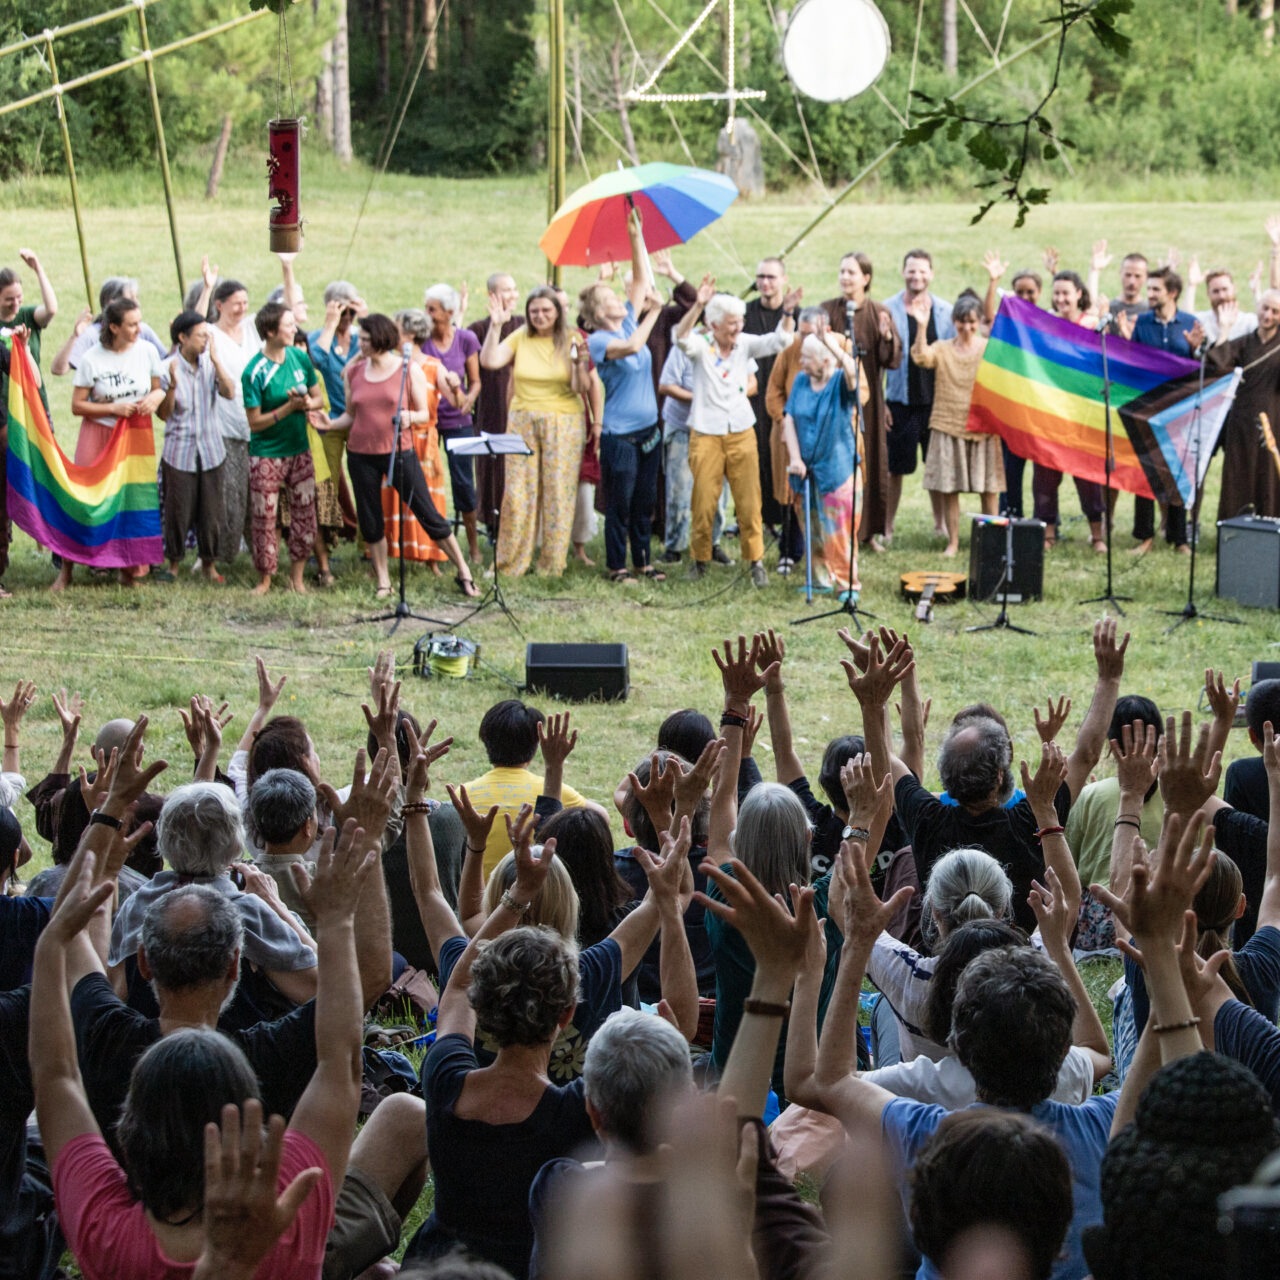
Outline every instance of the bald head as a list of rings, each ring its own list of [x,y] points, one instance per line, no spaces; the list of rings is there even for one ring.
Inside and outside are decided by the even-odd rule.
[[[134,721],[121,718],[111,720],[102,726],[94,742],[95,751],[102,751],[108,758],[113,750],[123,750],[125,743],[135,727]]]
[[[180,991],[225,981],[236,969],[244,931],[239,912],[227,897],[207,885],[185,885],[175,889],[154,901],[146,913],[140,936],[140,963],[158,990]]]

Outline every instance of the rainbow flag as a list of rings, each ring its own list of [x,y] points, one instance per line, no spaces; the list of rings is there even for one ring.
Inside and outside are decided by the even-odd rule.
[[[72,562],[102,568],[119,568],[160,563],[163,555],[153,431],[149,415],[139,415],[118,422],[102,455],[90,466],[78,466],[67,459],[55,439],[39,395],[34,368],[23,337],[11,339],[8,412],[8,513],[13,522],[30,536]]]
[[[1094,331],[1061,319],[1019,299],[1007,296],[1001,303],[974,386],[967,428],[1000,436],[1014,454],[1085,480],[1106,483],[1102,337]],[[1105,341],[1112,413],[1113,487],[1140,495],[1190,505],[1207,468],[1239,380],[1239,373],[1207,381],[1202,394],[1199,389],[1200,369],[1198,362],[1113,336]]]

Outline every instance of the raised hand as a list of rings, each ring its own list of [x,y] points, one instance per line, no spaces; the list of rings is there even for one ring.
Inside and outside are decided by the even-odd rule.
[[[1047,246],[1042,252],[1042,260],[1046,270],[1051,275],[1056,274],[1058,270],[1060,261],[1060,251],[1055,246]]]
[[[1053,867],[1046,866],[1044,883],[1033,880],[1028,902],[1037,920],[1046,951],[1055,959],[1070,952],[1070,940],[1079,916],[1079,903],[1071,904]]]
[[[386,748],[380,748],[366,777],[366,751],[362,748],[356,752],[350,791],[345,801],[340,799],[334,788],[327,783],[321,782],[318,788],[336,824],[343,825],[349,820],[359,824],[372,846],[380,843],[392,807],[392,797],[398,781],[398,762]]]
[[[1180,262],[1180,252],[1176,247],[1171,245],[1167,249],[1164,261],[1164,265],[1168,266],[1176,271]]]
[[[998,282],[1008,269],[1008,262],[1002,259],[997,250],[988,250],[983,254],[982,263],[992,282]]]
[[[1064,695],[1058,698],[1056,706],[1051,695],[1047,700],[1046,716],[1042,719],[1038,706],[1032,709],[1037,732],[1042,742],[1054,742],[1070,714],[1072,703],[1070,697]]]
[[[678,833],[673,837],[669,831],[661,832],[662,853],[660,857],[637,845],[635,855],[645,873],[651,890],[657,899],[675,902],[678,898],[686,880],[688,856],[691,842],[689,817],[685,816],[681,821]]]
[[[813,888],[790,885],[790,896],[795,909],[794,915],[779,898],[773,897],[738,858],[728,861],[732,874],[727,873],[708,859],[700,869],[719,889],[723,900],[713,900],[700,891],[694,895],[707,910],[737,929],[747,943],[761,970],[794,975],[800,969],[807,947],[806,927],[802,917],[813,912]]]
[[[499,295],[491,292],[487,295],[488,310],[492,328],[499,331],[511,319],[511,313],[503,303]]]
[[[1191,711],[1183,711],[1181,719],[1181,734],[1175,731],[1175,720],[1173,716],[1166,717],[1166,727],[1158,751],[1160,787],[1166,810],[1185,816],[1195,811],[1216,793],[1221,771],[1221,751],[1210,753],[1210,726],[1201,725],[1194,749],[1191,744],[1193,720]]]
[[[373,667],[367,668],[370,684],[370,700],[376,702],[384,685],[395,683],[395,657],[394,650],[389,649],[378,651]]]
[[[757,672],[756,663],[760,647],[760,636],[753,637],[749,651],[745,635],[739,635],[737,643],[737,653],[735,657],[732,640],[726,640],[723,644],[723,657],[718,649],[712,649],[712,656],[721,674],[726,703],[745,710],[751,699],[766,683],[773,671],[773,666]]]
[[[514,854],[515,866],[515,878],[512,893],[519,902],[528,903],[536,900],[549,873],[556,846],[555,838],[546,841],[537,855],[533,849],[533,840],[538,818],[532,806],[524,804],[513,820],[509,814],[505,816],[508,834]]]
[[[362,703],[362,710],[369,729],[377,741],[390,749],[394,748],[400,705],[401,681],[380,684],[374,698],[377,710],[372,710],[368,703]]]
[[[866,671],[869,652],[870,631],[856,640],[846,628],[840,628],[837,632],[838,636],[849,650],[853,664],[861,673]]]
[[[641,806],[658,832],[664,832],[670,827],[676,792],[676,782],[680,772],[679,760],[669,754],[665,761],[655,751],[651,756],[647,783],[642,783],[636,773],[628,772],[628,781],[633,797]]]
[[[803,297],[803,286],[797,286],[786,293],[783,299],[782,306],[784,310],[794,310],[799,307]]]
[[[168,767],[167,761],[161,760],[155,761],[143,768],[142,762],[145,733],[149,722],[147,716],[139,715],[121,750],[112,752],[114,765],[111,771],[107,804],[126,808],[144,794],[151,781]]]
[[[708,272],[703,277],[696,290],[697,303],[704,309],[716,293],[716,278]]]
[[[757,667],[766,674],[766,691],[777,691],[781,686],[781,672],[786,649],[784,639],[771,628],[764,632],[757,633],[755,639],[758,644],[756,659]],[[834,334],[828,333],[827,337],[837,341]]]
[[[97,858],[93,851],[87,851],[73,859],[60,887],[51,916],[42,934],[63,947],[85,929],[96,912],[114,895],[116,887],[114,880],[105,879],[95,887],[94,883]]]
[[[578,740],[578,730],[570,731],[571,712],[555,713],[537,726],[538,741],[544,761],[549,768],[557,765],[562,768],[565,761],[575,748]]]
[[[717,738],[707,744],[697,760],[687,772],[677,760],[674,784],[675,800],[677,811],[692,814],[706,793],[713,777],[717,775],[722,757],[728,745],[723,738]]]
[[[279,680],[273,684],[270,679],[266,666],[261,656],[255,656],[258,684],[258,707],[264,715],[269,713],[273,707],[287,681],[287,676],[281,676]]]
[[[365,840],[365,833],[352,818],[343,821],[340,835],[335,827],[324,832],[313,873],[308,871],[305,863],[291,864],[289,869],[305,906],[319,929],[330,923],[339,923],[353,918],[365,880],[378,864],[378,850]]]
[[[262,1104],[254,1098],[245,1101],[242,1126],[240,1108],[230,1103],[222,1109],[221,1126],[212,1122],[205,1127],[204,1247],[193,1279],[237,1280],[250,1276],[292,1223],[305,1200],[324,1174],[319,1167],[300,1172],[277,1197],[276,1188],[286,1126],[282,1116],[271,1116],[264,1135]]]
[[[1264,226],[1267,235],[1270,242],[1273,247],[1280,248],[1280,214],[1271,214],[1265,219]]]
[[[1117,777],[1121,795],[1135,795],[1143,800],[1156,775],[1157,732],[1155,726],[1136,719],[1132,724],[1121,726],[1121,741],[1111,740],[1112,753],[1117,765]]]
[[[1192,253],[1187,266],[1187,283],[1190,288],[1198,287],[1204,280],[1205,274],[1202,269],[1197,255]]]
[[[886,707],[893,689],[914,668],[914,656],[907,636],[903,635],[882,658],[879,637],[871,633],[868,644],[867,665],[865,671],[859,672],[852,661],[841,660],[850,688],[863,708]],[[842,633],[842,637],[848,644],[847,633]]]
[[[52,702],[61,725],[64,742],[75,743],[82,720],[84,701],[78,690],[69,696],[65,687],[52,694]]]
[[[3,722],[5,744],[16,743],[23,718],[34,702],[36,693],[36,684],[32,681],[19,679],[16,683],[14,693],[8,701],[0,700],[0,718]]]
[[[877,783],[870,754],[858,754],[847,761],[840,767],[840,781],[846,800],[850,826],[870,829],[877,816],[892,803],[893,790],[891,774],[886,774]]]
[[[1108,251],[1108,243],[1106,239],[1100,239],[1093,244],[1091,253],[1090,266],[1091,271],[1100,272],[1104,270],[1111,264],[1113,257]]]
[[[434,745],[427,745],[437,726],[437,721],[433,719],[426,727],[420,739],[414,731],[411,722],[405,721],[403,728],[409,748],[409,758],[405,789],[405,803],[419,803],[430,788],[429,769],[438,760],[448,754],[454,741],[453,737],[449,737]]]
[[[202,280],[206,287],[212,289],[219,277],[219,266],[210,263],[209,255],[205,254],[201,259],[200,267]]]
[[[1215,673],[1211,667],[1205,670],[1205,695],[1214,719],[1229,729],[1233,723],[1241,701],[1241,680],[1237,677],[1231,686],[1227,686],[1222,672]]]
[[[1125,657],[1131,634],[1126,631],[1121,640],[1117,641],[1118,628],[1116,619],[1105,616],[1095,624],[1093,632],[1093,648],[1099,679],[1119,682],[1123,675]]]
[[[1136,317],[1121,309],[1115,315],[1114,320],[1117,331],[1121,337],[1127,341],[1132,340],[1136,324]]]
[[[96,762],[96,769],[94,779],[90,780],[83,765],[78,767],[81,796],[86,808],[91,812],[102,807],[106,800],[119,755],[118,749],[113,748],[109,758],[102,748],[92,747],[91,752]]]
[[[1033,813],[1038,815],[1054,810],[1054,799],[1067,774],[1067,758],[1055,742],[1045,740],[1042,744],[1041,757],[1036,772],[1033,777],[1026,761],[1020,763],[1022,783]]]
[[[478,853],[484,851],[499,812],[499,806],[493,804],[483,816],[474,807],[468,795],[466,787],[446,784],[446,791],[466,830],[466,841],[468,848]]]
[[[901,909],[905,907],[914,893],[912,886],[903,886],[886,903],[880,900],[871,883],[869,867],[860,842],[842,841],[839,853],[840,873],[844,881],[845,891],[842,929],[846,947],[868,954],[876,940]]]

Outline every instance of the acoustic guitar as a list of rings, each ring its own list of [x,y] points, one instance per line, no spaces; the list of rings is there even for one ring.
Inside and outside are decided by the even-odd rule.
[[[916,603],[915,620],[925,623],[931,622],[935,601],[948,603],[965,598],[967,583],[966,575],[956,572],[934,571],[911,571],[900,576],[900,587],[903,598]]]

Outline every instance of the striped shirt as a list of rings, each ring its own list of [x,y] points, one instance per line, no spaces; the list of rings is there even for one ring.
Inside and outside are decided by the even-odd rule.
[[[179,354],[164,365],[163,387],[168,390],[171,372],[176,368],[177,376],[172,409],[166,422],[162,460],[175,470],[192,473],[198,470],[210,470],[222,464],[226,457],[226,449],[220,427],[217,403],[219,398],[215,370],[208,353],[203,352],[194,368]]]

